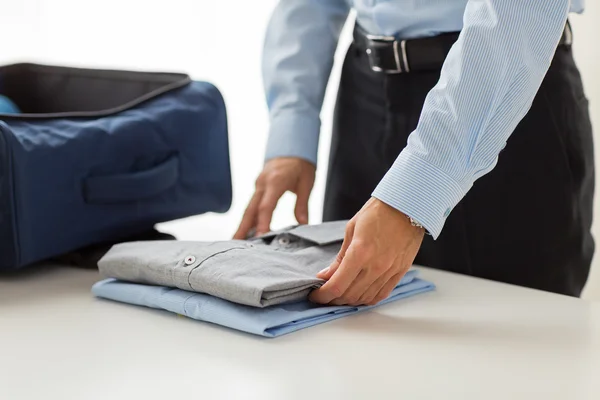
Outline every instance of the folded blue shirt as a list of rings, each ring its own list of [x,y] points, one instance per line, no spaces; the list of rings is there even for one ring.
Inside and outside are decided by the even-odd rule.
[[[276,337],[373,308],[394,301],[433,290],[435,285],[419,278],[417,270],[410,270],[392,292],[388,298],[374,306],[324,306],[313,304],[307,300],[293,303],[260,308],[238,304],[209,295],[161,286],[154,286],[127,282],[114,279],[106,279],[95,284],[91,292],[98,297],[135,305],[165,310],[197,320],[216,324],[252,334],[268,337]]]

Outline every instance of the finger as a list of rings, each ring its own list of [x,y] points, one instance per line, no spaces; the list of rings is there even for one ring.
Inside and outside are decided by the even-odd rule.
[[[352,221],[347,224],[343,241],[341,248],[332,264],[328,267],[321,271],[317,274],[317,278],[327,280],[329,280],[334,273],[336,272],[340,265],[352,240],[354,232],[355,225]]]
[[[404,272],[395,275],[385,284],[369,305],[374,305],[388,298],[393,290],[398,284],[404,274]]]
[[[391,279],[397,274],[394,269],[390,269],[390,270],[373,282],[361,297],[359,300],[360,305],[371,304],[375,298],[383,288],[387,282]]]
[[[355,251],[355,247],[351,244],[346,253],[338,269],[326,283],[320,288],[311,293],[311,301],[321,304],[327,304],[343,295],[360,273],[365,259],[365,255]]]
[[[388,281],[393,274],[393,270],[391,270],[392,264],[382,266],[375,264],[364,266],[364,267],[361,273],[339,300],[341,300],[344,304],[353,305],[361,305],[366,303],[361,302],[361,299],[369,289],[378,279],[382,280],[381,287]],[[379,291],[374,293],[377,295]]]
[[[246,239],[249,231],[253,228],[255,228],[258,208],[263,192],[257,192],[253,196],[250,201],[243,215],[242,220],[238,229],[234,235],[234,239],[241,240]]]
[[[333,274],[337,271],[341,262],[340,254],[338,252],[338,254],[332,264],[321,271],[317,274],[317,279],[329,280]]]
[[[352,284],[345,293],[341,296],[331,301],[330,304],[335,305],[357,305],[358,299],[352,298],[350,295],[351,292],[355,291],[355,287],[359,282],[364,281],[366,274],[367,276],[367,272],[364,268],[359,274]]]
[[[270,225],[272,218],[273,213],[281,196],[283,195],[284,191],[280,190],[268,189],[263,196],[258,207],[257,223],[256,228],[258,236],[259,235],[266,233],[270,231]]]
[[[305,178],[300,180],[296,193],[297,198],[296,201],[295,212],[295,216],[299,224],[308,224],[309,219],[308,216],[308,204],[313,184],[311,180]]]

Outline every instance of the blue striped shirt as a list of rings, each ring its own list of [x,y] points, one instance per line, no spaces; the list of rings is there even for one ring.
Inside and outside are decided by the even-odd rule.
[[[266,155],[267,159],[284,156],[300,157],[316,164],[322,103],[340,33],[352,6],[356,10],[358,23],[370,33],[409,38],[429,36],[444,32],[461,31],[460,36],[445,60],[439,81],[427,96],[417,128],[411,133],[406,147],[374,191],[373,196],[419,221],[437,239],[450,212],[470,189],[476,180],[493,169],[509,136],[528,111],[552,59],[566,22],[569,12],[583,13],[584,0],[295,0],[281,0],[274,11],[267,30],[263,55],[263,77],[270,118],[270,129]]]

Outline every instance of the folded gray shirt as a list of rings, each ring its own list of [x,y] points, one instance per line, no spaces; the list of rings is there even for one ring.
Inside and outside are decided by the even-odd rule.
[[[179,241],[145,241],[124,243],[113,246],[98,263],[99,269],[104,276],[126,281],[177,288],[189,291],[204,293],[240,304],[258,307],[263,307],[306,299],[311,290],[320,286],[325,282],[315,277],[317,273],[331,264],[341,246],[347,221],[336,221],[315,225],[306,225],[290,227],[248,240],[238,240],[207,242]]]

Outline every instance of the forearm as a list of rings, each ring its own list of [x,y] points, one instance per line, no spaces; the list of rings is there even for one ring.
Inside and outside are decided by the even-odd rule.
[[[406,147],[373,193],[374,196],[416,219],[437,239],[447,217],[456,204],[464,197],[476,180],[494,168],[499,154],[514,129],[527,112],[549,67],[566,22],[570,0],[535,0],[519,1],[497,0],[477,1],[471,0],[467,6],[464,18],[464,27],[458,40],[447,57],[438,83],[427,96],[417,128],[410,136]]]
[[[267,104],[269,109],[270,129],[266,153],[266,160],[277,157],[298,157],[316,164],[320,128],[320,114],[327,82],[329,78],[340,33],[349,11],[344,0],[281,0],[274,11],[269,24],[264,45],[262,71]]]

